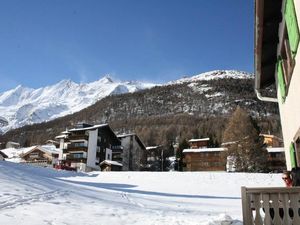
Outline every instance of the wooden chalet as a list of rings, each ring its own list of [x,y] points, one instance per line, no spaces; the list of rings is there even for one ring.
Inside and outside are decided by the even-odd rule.
[[[286,162],[286,166],[288,170],[300,166],[300,87],[300,55],[299,51],[300,33],[299,29],[300,13],[300,0],[255,0],[255,90],[259,99],[263,101],[275,102],[274,107],[279,106]],[[260,224],[264,225],[281,224],[287,225],[300,224],[299,204],[300,198],[300,187],[242,187],[243,224],[247,225]],[[264,90],[272,85],[276,87],[277,97],[270,96],[266,96]],[[263,217],[260,212],[264,212]],[[284,214],[280,215],[281,210]]]
[[[122,164],[115,161],[107,160],[105,160],[101,162],[100,165],[101,171],[121,171],[123,166]]]
[[[188,142],[190,146],[191,149],[206,148],[208,147],[208,143],[210,139],[208,138],[203,138],[199,139],[190,139]]]
[[[53,148],[48,148],[44,146],[37,146],[33,148],[32,148],[28,151],[20,155],[22,161],[20,162],[33,165],[47,167],[54,167],[58,160],[59,152],[55,147]]]
[[[186,166],[184,170],[187,171],[225,171],[226,167],[226,155],[225,151],[228,150],[225,148],[200,148],[196,149],[184,149],[183,151],[184,157],[183,161]]]

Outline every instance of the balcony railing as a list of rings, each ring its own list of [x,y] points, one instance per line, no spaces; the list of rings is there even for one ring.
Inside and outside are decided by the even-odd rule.
[[[271,188],[273,187],[263,188],[252,188],[242,187],[242,198],[243,220],[243,225],[295,225],[300,224],[300,187],[290,187],[292,188],[279,187]]]

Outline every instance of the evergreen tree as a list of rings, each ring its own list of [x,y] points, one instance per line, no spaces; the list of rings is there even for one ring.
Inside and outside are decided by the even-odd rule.
[[[259,129],[257,125],[253,119],[248,115],[249,114],[238,106],[230,119],[226,128],[223,134],[223,143],[227,142],[231,142],[228,146],[228,155],[233,156],[235,160],[236,171],[249,172],[262,172],[266,171],[267,167],[267,152],[263,144],[263,139],[259,135]]]

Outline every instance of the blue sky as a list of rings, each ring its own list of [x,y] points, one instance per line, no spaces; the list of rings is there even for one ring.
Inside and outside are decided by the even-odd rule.
[[[70,79],[76,82],[88,82],[96,80],[106,74],[110,74],[114,77],[121,80],[137,80],[157,82],[164,82],[180,78],[185,75],[193,75],[212,70],[221,69],[235,69],[249,72],[253,72],[254,11],[253,0],[103,0],[1,0],[0,5],[0,92],[13,88],[19,84],[30,87],[35,88],[53,84],[63,79]]]

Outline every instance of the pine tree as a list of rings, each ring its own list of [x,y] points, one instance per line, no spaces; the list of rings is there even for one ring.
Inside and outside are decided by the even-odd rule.
[[[259,129],[257,125],[254,121],[248,114],[248,113],[239,107],[238,106],[230,119],[226,128],[223,134],[223,143],[230,142],[230,145],[228,145],[228,155],[233,156],[235,160],[236,171],[249,172],[262,172],[266,171],[267,167],[267,152],[264,147],[262,138],[259,135]]]

